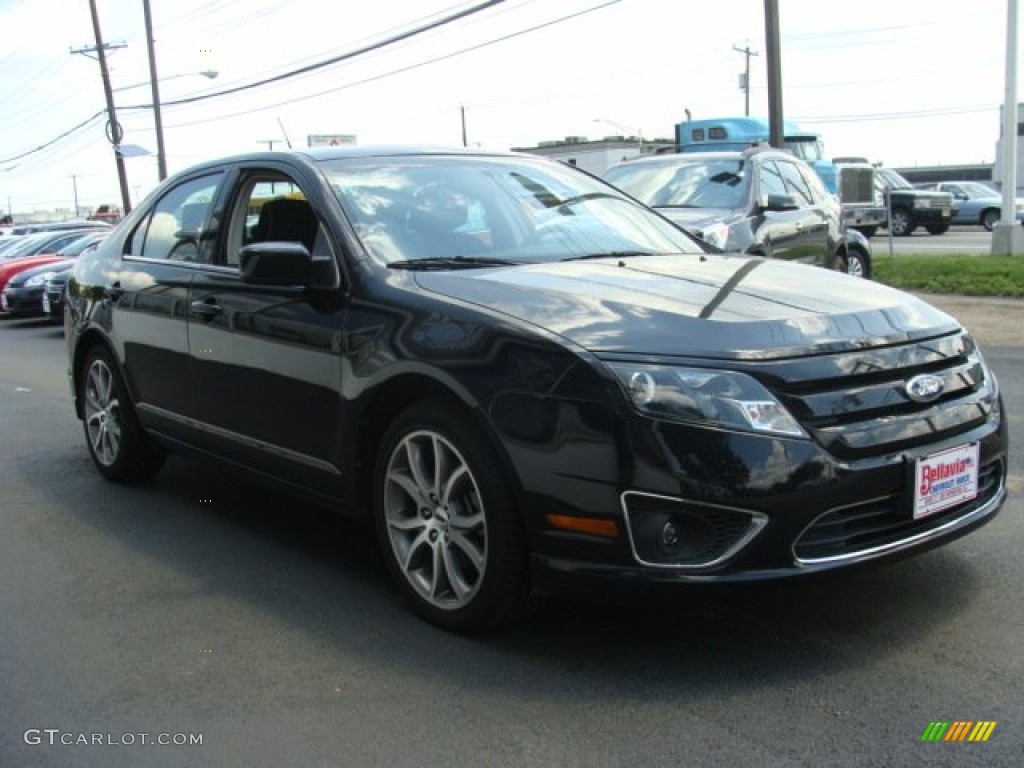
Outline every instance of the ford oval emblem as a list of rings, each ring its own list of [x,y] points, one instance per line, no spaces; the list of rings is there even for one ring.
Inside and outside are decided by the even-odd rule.
[[[922,374],[914,377],[907,381],[905,385],[905,390],[910,399],[923,403],[934,401],[944,392],[945,388],[944,380],[941,377],[930,374]]]

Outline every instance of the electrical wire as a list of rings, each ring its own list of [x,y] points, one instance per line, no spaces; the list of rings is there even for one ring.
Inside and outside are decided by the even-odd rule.
[[[379,42],[356,49],[321,61],[248,84],[209,93],[162,103],[161,106],[172,106],[193,103],[250,90],[312,72],[365,54],[421,34],[504,3],[507,0],[487,0],[465,10],[452,14],[441,19],[389,37]],[[130,105],[124,109],[143,108],[151,108],[153,105]]]
[[[163,103],[162,107],[168,107],[196,102],[249,90],[311,72],[411,38],[473,15],[506,2],[506,0],[487,0],[436,20],[394,35],[374,44],[361,47],[316,63],[288,71],[275,76],[241,86]],[[25,152],[6,158],[0,158],[0,165],[17,161],[42,151],[77,131],[84,129],[87,125],[106,111],[102,110],[57,136],[53,139]],[[143,109],[152,109],[152,104],[120,106],[119,109],[123,111]]]
[[[623,0],[606,0],[606,2],[511,33],[477,44],[375,75],[313,93],[234,113],[187,122],[174,123],[171,127],[182,127],[218,121],[269,110],[334,93],[381,80],[399,74],[485,48],[566,21],[585,15],[618,3]],[[170,107],[193,102],[192,98],[160,104],[164,107]],[[152,105],[136,105],[125,109],[149,109]]]

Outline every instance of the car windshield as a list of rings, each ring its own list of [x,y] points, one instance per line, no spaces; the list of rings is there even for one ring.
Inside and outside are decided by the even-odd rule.
[[[610,182],[645,203],[654,207],[684,207],[742,209],[748,197],[750,180],[743,160],[681,159],[670,163],[649,163],[623,164],[609,170],[605,177]]]
[[[885,186],[896,189],[913,189],[914,187],[898,173],[890,169],[877,169],[876,176],[884,182]]]
[[[962,182],[957,185],[964,194],[969,198],[996,198],[1000,194],[990,187],[980,183],[972,182]]]
[[[458,259],[465,266],[531,263],[608,256],[703,252],[703,247],[669,222],[605,184],[570,167],[527,157],[452,155],[407,156],[330,159],[319,164],[370,256],[381,263],[396,266],[444,266]]]
[[[0,259],[14,259],[34,254],[38,248],[53,236],[48,233],[22,236],[17,243],[4,251],[0,255]]]

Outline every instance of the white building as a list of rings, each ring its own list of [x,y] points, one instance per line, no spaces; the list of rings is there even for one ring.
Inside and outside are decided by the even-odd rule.
[[[646,140],[638,136],[608,136],[594,141],[582,136],[568,136],[564,140],[554,141],[542,141],[535,147],[516,147],[514,151],[543,155],[569,164],[596,175],[601,175],[609,168],[617,163],[643,155],[655,154],[661,151],[674,151],[674,141],[667,139]]]

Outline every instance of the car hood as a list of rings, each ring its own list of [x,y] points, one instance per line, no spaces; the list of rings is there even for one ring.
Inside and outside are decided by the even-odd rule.
[[[0,281],[6,282],[13,275],[28,269],[53,262],[63,260],[61,258],[52,254],[42,255],[24,257],[0,262]]]
[[[957,332],[956,320],[910,295],[875,283],[815,267],[744,256],[694,254],[593,260],[510,267],[415,273],[416,282],[425,290],[494,311],[558,335],[596,354],[691,356],[722,359],[764,359],[862,348]]]
[[[29,269],[25,269],[12,276],[8,282],[9,285],[22,285],[33,277],[50,271],[54,272],[64,269],[71,269],[75,263],[73,259],[65,259],[59,258],[55,260],[45,261],[37,264]]]
[[[673,222],[688,229],[698,230],[711,224],[730,221],[740,216],[740,212],[726,208],[694,208],[660,207],[654,209]]]

